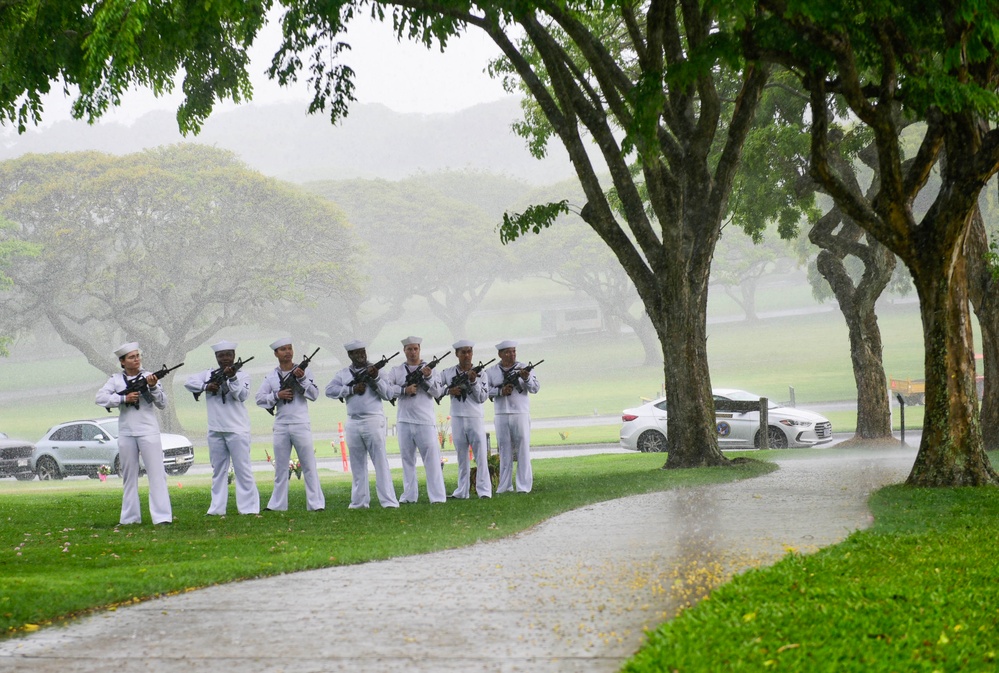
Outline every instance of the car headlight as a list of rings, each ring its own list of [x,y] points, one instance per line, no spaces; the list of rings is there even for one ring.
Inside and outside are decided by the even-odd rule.
[[[791,427],[809,427],[813,424],[811,422],[789,419],[782,419],[778,421],[780,424]]]

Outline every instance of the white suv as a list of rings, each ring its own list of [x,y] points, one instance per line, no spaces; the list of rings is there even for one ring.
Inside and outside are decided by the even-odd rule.
[[[66,476],[81,475],[97,478],[100,465],[107,465],[113,474],[120,474],[120,464],[118,442],[118,417],[111,418],[73,421],[53,426],[35,446],[31,456],[30,468],[41,480],[60,479]],[[194,450],[190,440],[180,434],[160,434],[167,474],[177,475],[186,473],[194,461]]]

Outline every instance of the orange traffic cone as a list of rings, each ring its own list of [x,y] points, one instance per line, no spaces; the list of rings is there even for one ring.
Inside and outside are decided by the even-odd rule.
[[[338,422],[338,431],[340,446],[340,450],[342,458],[343,471],[348,472],[350,471],[348,459],[348,450],[345,441],[344,431],[342,422]]]

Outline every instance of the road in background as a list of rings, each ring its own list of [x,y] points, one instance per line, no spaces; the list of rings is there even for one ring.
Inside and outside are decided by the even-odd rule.
[[[543,459],[605,454],[627,454],[635,452],[624,448],[617,444],[600,444],[570,445],[562,445],[531,447],[532,459]],[[319,468],[339,472],[345,471],[342,457],[337,453],[331,457],[324,451],[318,451],[317,464]],[[815,448],[819,449],[830,449],[853,437],[853,433],[834,433],[832,442]],[[906,431],[905,446],[909,448],[917,448],[921,438],[921,430]],[[209,464],[197,463],[189,470],[188,474],[211,474],[211,468]],[[255,461],[252,468],[256,472],[269,471],[273,469],[271,464],[265,461]],[[389,465],[394,469],[401,468],[401,460],[398,454],[389,454]],[[443,454],[448,464],[456,464],[456,452],[446,450]],[[736,451],[745,451],[750,449],[726,449],[725,452]],[[369,471],[374,469],[369,460]],[[895,433],[895,438],[899,439],[899,433]],[[883,445],[877,448],[884,449]]]

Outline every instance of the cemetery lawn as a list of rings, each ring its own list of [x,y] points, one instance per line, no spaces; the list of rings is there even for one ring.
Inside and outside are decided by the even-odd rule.
[[[113,476],[106,481],[72,479],[59,482],[0,481],[0,633],[15,634],[93,611],[226,582],[461,547],[514,534],[558,514],[596,502],[633,495],[754,477],[777,468],[774,464],[753,460],[732,467],[661,471],[666,455],[633,453],[539,460],[534,462],[535,484],[531,497],[496,496],[490,500],[452,500],[443,506],[431,506],[425,500],[402,509],[382,509],[374,501],[370,510],[348,510],[350,475],[319,471],[327,501],[326,511],[306,512],[303,482],[292,478],[288,512],[264,512],[259,516],[235,514],[234,496],[229,501],[230,514],[224,518],[204,516],[210,501],[210,476],[191,475],[168,478],[175,521],[172,525],[154,527],[149,523],[144,479],[140,484],[145,524],[118,527],[122,482]],[[259,482],[262,507],[271,493],[271,480],[262,472]],[[451,489],[456,478],[455,467],[448,465],[444,473]],[[401,472],[394,471],[397,492],[401,490]]]
[[[869,502],[876,519],[872,528],[854,533],[841,543],[807,556],[792,552],[775,565],[741,574],[649,635],[647,644],[624,667],[626,672],[677,671],[986,671],[999,669],[999,556],[995,540],[999,539],[999,487],[923,489],[894,484],[875,493]]]

